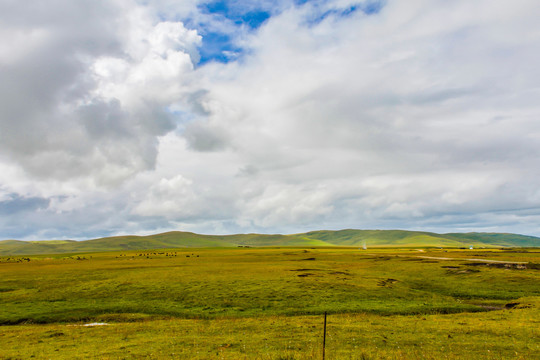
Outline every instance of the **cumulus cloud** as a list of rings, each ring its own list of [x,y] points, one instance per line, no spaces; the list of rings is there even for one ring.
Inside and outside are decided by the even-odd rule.
[[[100,2],[86,1],[76,2],[57,1],[46,6],[3,3],[1,19],[2,37],[13,40],[3,44],[0,54],[1,70],[0,100],[1,154],[7,161],[13,161],[34,176],[61,179],[77,177],[90,177],[99,185],[115,184],[138,172],[153,168],[157,152],[157,138],[175,128],[175,120],[167,109],[173,103],[182,99],[183,87],[198,60],[197,44],[201,41],[195,30],[187,30],[181,22],[157,21],[152,11],[129,1]]]

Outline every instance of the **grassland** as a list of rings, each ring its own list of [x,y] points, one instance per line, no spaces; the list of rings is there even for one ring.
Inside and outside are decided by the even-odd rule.
[[[329,312],[327,359],[404,359],[537,358],[540,354],[539,334],[540,314],[540,254],[538,250],[511,250],[372,249],[307,247],[297,248],[177,249],[45,255],[26,257],[0,257],[0,358],[101,358],[290,359],[319,358],[322,335],[322,313]],[[110,325],[90,327],[79,326],[90,322],[105,322]]]

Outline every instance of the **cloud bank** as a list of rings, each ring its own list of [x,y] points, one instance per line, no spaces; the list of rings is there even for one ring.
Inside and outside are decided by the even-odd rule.
[[[534,1],[408,1],[337,1],[279,2],[274,5],[264,1],[177,2],[167,1],[55,1],[42,5],[7,2],[0,4],[0,207],[0,238],[85,238],[125,233],[148,233],[176,229],[206,233],[261,232],[295,232],[325,228],[398,228],[440,231],[506,231],[540,235],[539,143],[540,26],[537,21],[540,10]]]

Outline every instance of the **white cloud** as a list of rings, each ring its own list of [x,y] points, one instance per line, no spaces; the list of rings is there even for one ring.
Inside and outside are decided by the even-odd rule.
[[[537,94],[538,72],[533,64],[540,54],[538,34],[532,2],[521,2],[519,6],[502,4],[460,2],[446,3],[389,1],[379,15],[352,14],[347,17],[329,16],[318,24],[305,23],[313,14],[313,7],[293,8],[270,20],[249,42],[253,54],[242,62],[205,68],[209,90],[201,103],[209,114],[206,120],[188,127],[185,138],[198,150],[235,149],[244,163],[237,167],[257,166],[256,183],[268,178],[273,187],[260,192],[256,200],[245,204],[245,211],[253,223],[269,227],[285,226],[287,222],[300,224],[292,212],[299,193],[322,194],[321,190],[308,184],[337,189],[344,178],[350,182],[351,193],[343,195],[338,191],[325,195],[326,201],[310,212],[317,218],[317,209],[325,209],[322,223],[333,223],[340,213],[336,205],[342,198],[359,193],[363,200],[355,204],[357,212],[341,223],[352,228],[369,216],[376,224],[391,224],[395,216],[416,221],[407,226],[412,228],[419,217],[439,217],[446,213],[469,215],[473,211],[493,211],[510,206],[510,198],[499,192],[523,187],[523,177],[538,176],[537,144],[539,107],[532,97]],[[278,221],[267,221],[259,208],[266,208]],[[221,146],[215,148],[196,145],[214,142],[218,133]],[[380,184],[384,177],[384,189],[362,186],[368,183]],[[529,198],[523,197],[513,203],[530,204]]]
[[[379,13],[368,15],[359,10],[345,15],[350,1],[315,2],[297,6],[283,1],[258,31],[240,29],[227,19],[201,12],[196,2],[151,1],[144,5],[127,2],[56,2],[70,17],[45,9],[19,23],[0,17],[0,36],[16,40],[0,43],[0,127],[0,169],[7,169],[0,177],[0,199],[20,199],[29,216],[9,219],[19,225],[31,218],[25,236],[135,232],[179,228],[208,233],[244,231],[294,232],[316,228],[406,228],[447,231],[460,230],[514,231],[539,235],[540,198],[536,179],[540,177],[539,136],[540,29],[535,1],[387,1]],[[212,63],[196,67],[203,35],[189,27],[202,24],[230,35],[240,31],[233,42],[246,48],[242,56],[226,64]],[[269,9],[266,3],[236,1],[230,6]],[[39,216],[32,212],[30,203],[41,209]],[[46,210],[39,199],[50,200]],[[19,14],[30,14],[23,4]],[[61,224],[68,218],[72,227]]]
[[[166,218],[185,218],[193,215],[193,206],[197,204],[197,200],[196,195],[191,188],[192,182],[180,175],[178,175],[170,179],[162,179],[156,184],[151,187],[148,196],[134,209],[134,213],[143,216],[160,216]]]
[[[331,202],[330,194],[323,188],[315,188],[295,186],[288,186],[281,184],[265,186],[261,194],[248,200],[243,206],[242,219],[247,220],[253,226],[264,228],[271,228],[303,226],[307,224],[311,225],[331,214],[333,209]]]

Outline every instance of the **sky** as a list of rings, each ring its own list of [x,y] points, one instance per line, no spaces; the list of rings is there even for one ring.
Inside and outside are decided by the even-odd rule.
[[[538,0],[378,0],[217,0],[34,0],[28,1],[0,0],[0,239],[84,239],[125,234],[148,234],[176,230],[208,234],[259,233],[295,233],[320,229],[399,229],[451,232],[465,231],[510,232],[540,236],[540,11]]]

